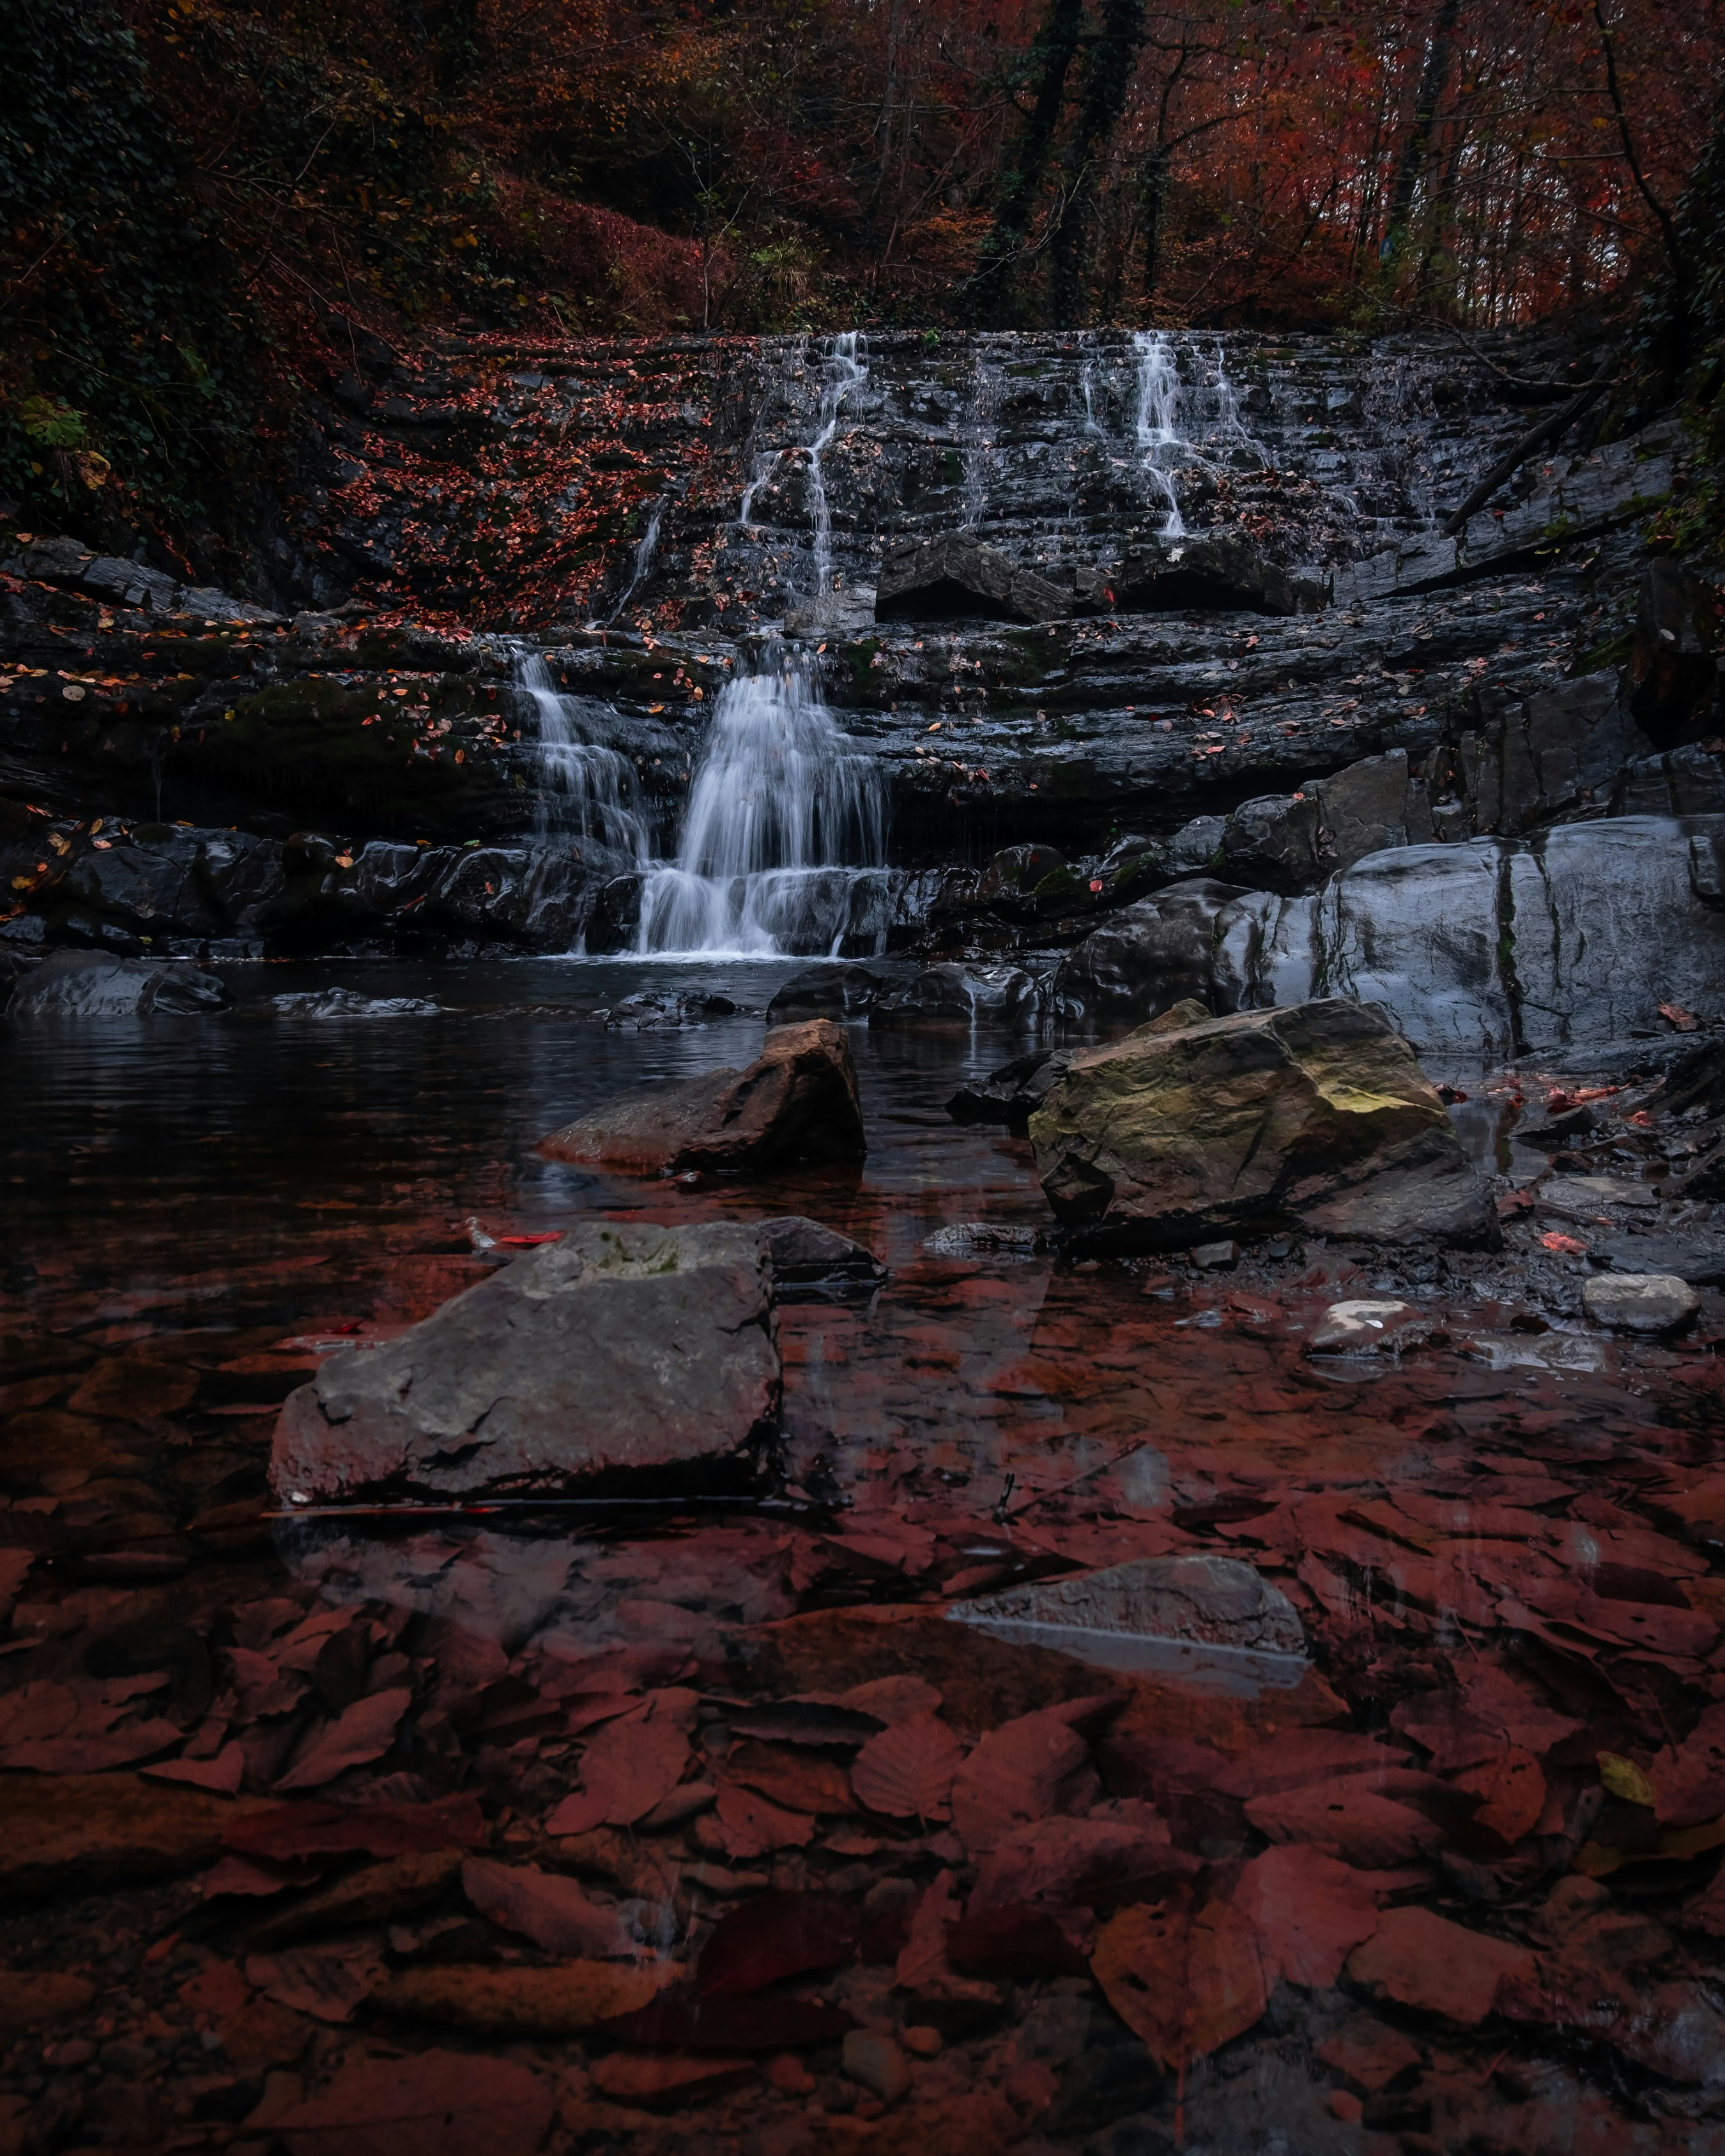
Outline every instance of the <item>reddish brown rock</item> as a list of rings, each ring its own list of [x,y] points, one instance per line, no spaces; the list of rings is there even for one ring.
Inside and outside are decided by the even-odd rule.
[[[623,1097],[544,1137],[539,1149],[551,1158],[645,1173],[682,1173],[691,1170],[742,1175],[803,1163],[860,1160],[867,1152],[855,1068],[843,1027],[827,1020],[813,1020],[768,1031],[761,1056],[744,1070],[722,1069],[671,1086]]]

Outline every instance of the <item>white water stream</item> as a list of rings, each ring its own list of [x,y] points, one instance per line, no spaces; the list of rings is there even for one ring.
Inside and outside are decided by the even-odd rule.
[[[565,833],[603,843],[642,867],[650,858],[649,821],[641,806],[634,766],[623,752],[593,738],[580,701],[556,690],[542,656],[523,653],[516,663],[516,685],[534,707],[542,785],[535,818],[536,835],[542,839]]]

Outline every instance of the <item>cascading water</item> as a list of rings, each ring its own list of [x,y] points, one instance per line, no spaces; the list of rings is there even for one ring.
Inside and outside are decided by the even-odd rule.
[[[524,652],[516,660],[516,685],[531,707],[536,724],[542,782],[535,820],[536,835],[576,834],[608,846],[639,867],[650,861],[649,825],[642,810],[633,764],[617,750],[590,738],[579,701],[557,690],[542,656]]]
[[[788,455],[798,454],[804,460],[806,497],[810,527],[808,598],[816,620],[830,610],[834,587],[831,509],[824,470],[824,457],[839,431],[842,408],[847,394],[867,378],[865,349],[860,331],[836,333],[822,365],[820,394],[809,439],[805,442],[768,450],[757,456],[739,503],[737,527],[744,535],[759,536],[753,518],[755,500]]]
[[[1172,345],[1164,332],[1147,331],[1134,333],[1133,344],[1137,363],[1136,439],[1142,469],[1164,501],[1167,511],[1159,536],[1176,539],[1186,532],[1172,473],[1189,458],[1189,445],[1179,431],[1178,418],[1180,394],[1180,379]]]
[[[640,955],[675,952],[757,956],[793,952],[834,955],[874,917],[875,942],[884,942],[883,901],[891,880],[885,868],[885,799],[876,766],[837,725],[806,670],[789,662],[728,682],[719,696],[693,785],[677,860],[650,870],[643,886],[637,947]]]
[[[630,577],[623,592],[606,619],[607,626],[617,622],[650,567],[669,496],[662,495],[655,501],[644,531],[635,549]]]

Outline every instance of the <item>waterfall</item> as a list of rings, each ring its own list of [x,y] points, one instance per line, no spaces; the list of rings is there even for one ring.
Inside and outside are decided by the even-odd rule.
[[[638,953],[704,952],[717,955],[837,954],[859,911],[886,892],[884,793],[875,762],[839,728],[805,668],[787,662],[727,682],[716,705],[693,786],[677,861],[650,869],[641,894]]]
[[[1172,474],[1189,455],[1189,446],[1178,431],[1178,418],[1181,384],[1172,345],[1163,331],[1140,331],[1132,338],[1137,360],[1136,439],[1142,469],[1163,499],[1167,511],[1159,536],[1175,539],[1187,533]]]
[[[615,748],[586,737],[579,700],[560,693],[553,685],[544,658],[536,653],[523,653],[516,660],[516,685],[531,706],[536,725],[542,783],[535,820],[536,835],[544,838],[567,832],[604,844],[644,867],[650,858],[648,821],[641,808],[634,766]]]
[[[1004,386],[1004,373],[999,363],[984,358],[979,349],[974,357],[969,415],[963,456],[963,530],[973,532],[978,529],[986,509],[988,486],[995,444],[996,425]]]
[[[811,527],[811,605],[817,619],[830,605],[833,569],[831,511],[823,460],[838,432],[843,404],[849,392],[868,378],[865,348],[860,331],[836,333],[822,365],[820,394],[809,440],[766,451],[757,457],[740,501],[736,524],[738,531],[753,537],[754,500],[786,456],[798,452],[805,460],[807,502]]]
[[[828,605],[832,587],[831,516],[824,472],[824,455],[837,434],[841,408],[847,392],[866,378],[867,368],[860,353],[860,333],[853,331],[835,335],[826,366],[816,433],[808,449],[809,494],[813,532],[814,602],[817,614]]]

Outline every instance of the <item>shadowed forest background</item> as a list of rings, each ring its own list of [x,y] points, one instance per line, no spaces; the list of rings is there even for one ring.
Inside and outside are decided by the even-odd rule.
[[[1640,327],[1665,393],[1707,341],[1709,213],[1703,172],[1725,32],[1721,0],[1205,0],[1178,10],[1135,0],[781,0],[633,7],[598,0],[139,4],[120,9],[14,0],[16,36],[0,140],[5,289],[0,486],[16,510],[112,545],[129,530],[197,551],[236,515],[236,478],[268,478],[305,382],[325,377],[358,327],[393,339],[416,331],[752,331],[855,326],[1391,327],[1439,321],[1467,332],[1623,309],[1651,280],[1661,296]]]

